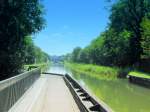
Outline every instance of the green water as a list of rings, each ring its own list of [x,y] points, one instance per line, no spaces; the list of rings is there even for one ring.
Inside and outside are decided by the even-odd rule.
[[[135,85],[130,83],[125,79],[111,80],[97,79],[87,75],[83,74],[82,75],[74,72],[71,73],[74,75],[72,75],[81,85],[90,90],[92,94],[94,94],[97,98],[102,100],[116,112],[150,112],[150,89],[149,89]]]

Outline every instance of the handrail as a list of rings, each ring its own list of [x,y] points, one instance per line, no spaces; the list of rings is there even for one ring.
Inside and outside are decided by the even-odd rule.
[[[38,68],[35,69],[31,71],[28,71],[24,73],[18,75],[2,81],[0,81],[0,91],[11,85],[24,78],[28,76],[32,73],[38,70]],[[9,83],[8,84],[8,82],[9,82]]]
[[[0,81],[0,112],[7,112],[17,101],[25,92],[35,81],[36,80],[38,79],[41,73],[41,72],[40,68],[36,68],[36,69],[29,71],[13,77],[2,81]]]

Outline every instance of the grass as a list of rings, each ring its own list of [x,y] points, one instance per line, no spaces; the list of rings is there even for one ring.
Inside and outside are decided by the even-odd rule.
[[[71,63],[67,63],[69,62],[65,63],[65,65],[74,71],[79,73],[89,75],[93,77],[99,78],[110,79],[116,79],[118,76],[120,69],[118,68],[113,67],[101,66],[90,64],[85,64]]]
[[[123,78],[127,77],[125,76],[127,75],[139,77],[143,78],[147,78],[150,79],[150,74],[142,72],[140,72],[136,70],[134,70],[128,67],[129,68],[120,68],[114,67],[102,66],[90,64],[73,63],[71,63],[65,62],[65,65],[72,70],[78,73],[91,76],[92,77],[103,79],[107,79],[109,80],[113,79],[117,79],[118,77]]]
[[[40,67],[42,71],[45,71],[49,65],[51,63],[40,63],[38,64],[32,64],[24,65],[24,69],[27,70],[30,66],[31,68],[34,67]]]
[[[142,78],[146,78],[150,79],[150,74],[146,73],[144,73],[136,71],[132,71],[127,75],[138,77]]]

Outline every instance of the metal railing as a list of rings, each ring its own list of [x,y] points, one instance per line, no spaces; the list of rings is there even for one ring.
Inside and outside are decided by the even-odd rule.
[[[27,72],[26,72],[11,78],[1,81],[0,82],[0,112],[8,112],[8,111],[17,101],[26,91],[39,77],[41,73],[41,70],[38,68],[35,69]]]

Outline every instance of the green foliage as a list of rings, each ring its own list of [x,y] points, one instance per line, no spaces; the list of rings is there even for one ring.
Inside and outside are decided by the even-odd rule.
[[[129,45],[129,38],[131,37],[131,33],[125,30],[122,32],[118,33],[113,29],[109,29],[109,30],[105,32],[104,45],[103,49],[104,53],[103,52],[104,56],[103,55],[104,59],[104,60],[107,65],[114,65],[123,66],[129,64],[129,61],[130,61],[128,56],[129,52],[128,53]],[[127,59],[128,61],[126,61]]]
[[[141,35],[141,29],[140,25],[144,16],[148,14],[150,11],[150,1],[148,0],[120,0],[114,5],[113,6],[111,12],[112,10],[112,12],[110,16],[110,27],[114,29],[118,32],[120,33],[121,32],[125,29],[133,34],[131,38],[130,36],[129,42],[130,46],[128,50],[129,52],[130,50],[129,58],[130,56],[130,64],[140,63],[140,57],[142,53],[142,49],[140,41],[142,36]]]
[[[83,63],[90,63],[90,55],[88,47],[84,48],[82,51],[81,49],[78,55],[78,60]]]
[[[84,64],[70,63],[65,63],[65,66],[69,67],[71,69],[76,72],[86,75],[87,75],[98,78],[111,79],[116,79],[118,75],[119,71],[119,68],[113,68],[105,66],[99,66],[91,64]]]
[[[146,73],[144,73],[136,71],[131,71],[128,75],[137,77],[146,78],[150,79],[150,74]]]
[[[141,22],[141,26],[143,33],[142,31],[142,36],[141,43],[143,50],[142,58],[149,59],[150,59],[150,19],[149,19],[146,17],[144,17],[142,23]]]
[[[34,53],[35,47],[31,37],[30,36],[26,36],[25,39],[25,50],[24,48],[25,54],[25,63],[28,64],[34,63],[35,59],[34,61],[35,51]]]
[[[42,73],[43,72],[49,68],[50,64],[51,63],[42,63],[38,64],[30,64],[26,65],[28,64],[24,65],[24,69],[27,70],[30,68],[36,69],[34,68],[37,67],[41,68]]]
[[[39,0],[1,0],[0,3],[0,49],[0,77],[6,77],[6,78],[16,74],[17,73],[19,73],[22,66],[24,64],[26,53],[25,48],[26,50],[26,45],[28,42],[28,40],[25,40],[26,36],[29,35],[33,34],[39,31],[43,28],[44,24],[43,16],[43,9],[41,4]]]
[[[88,47],[90,55],[90,62],[96,64],[100,63],[98,62],[102,60],[99,59],[103,57],[102,56],[103,48],[102,49],[104,40],[103,36],[99,36],[99,37],[92,41],[90,45]]]
[[[25,64],[29,64],[40,63],[45,63],[49,61],[50,60],[49,57],[50,59],[49,55],[42,51],[39,47],[35,46],[33,42],[32,37],[28,36],[25,38]]]
[[[78,61],[74,60],[73,60],[74,62],[91,63],[105,65],[126,65],[130,62],[126,61],[126,60],[130,59],[128,58],[129,40],[130,36],[131,38],[131,33],[125,30],[119,34],[117,33],[112,29],[110,30],[108,30],[101,35],[97,38],[91,42],[91,44],[87,47],[81,50],[81,48],[79,53],[79,49],[75,49],[72,55],[73,55],[74,59],[76,57]],[[74,55],[75,51],[76,51],[76,55]]]
[[[79,47],[77,47],[73,50],[71,58],[72,61],[77,62],[80,60],[79,57],[78,57],[81,50],[81,48]]]
[[[149,17],[150,11],[150,1],[148,0],[118,0],[113,6],[112,4],[109,27],[108,25],[106,32],[105,30],[99,37],[98,37],[91,42],[90,45],[85,48],[81,49],[74,49],[74,51],[72,54],[73,58],[73,62],[77,62],[88,63],[103,65],[114,66],[119,66],[123,67],[130,66],[137,66],[137,67],[141,64],[142,66],[142,61],[141,57],[149,59],[150,57],[150,29],[149,31],[150,25],[150,15]],[[77,53],[74,52],[76,51]],[[76,58],[77,60],[74,59]]]

